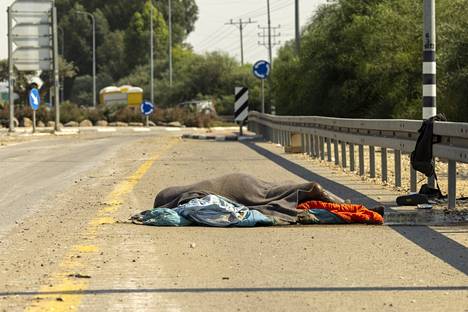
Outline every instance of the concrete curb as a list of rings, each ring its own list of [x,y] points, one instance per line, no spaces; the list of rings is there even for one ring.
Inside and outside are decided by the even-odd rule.
[[[184,139],[204,140],[221,141],[236,141],[238,140],[238,136],[236,135],[227,135],[229,136],[221,135],[207,135],[189,134],[185,134],[181,136]]]
[[[253,140],[262,139],[262,136],[249,136],[227,135],[208,135],[188,134],[184,134],[183,136],[182,134],[182,139],[204,140],[219,141],[249,141]]]

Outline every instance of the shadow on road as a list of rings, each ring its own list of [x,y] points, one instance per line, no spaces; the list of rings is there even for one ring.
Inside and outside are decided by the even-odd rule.
[[[316,182],[323,186],[327,190],[344,199],[350,199],[354,203],[359,203],[369,207],[373,207],[382,204],[377,201],[351,188],[324,177],[317,174],[293,162],[267,150],[251,142],[243,142],[241,143],[290,172],[304,179],[304,180]]]
[[[468,275],[468,252],[466,247],[456,242],[451,239],[427,226],[398,226],[392,225],[391,228],[404,237],[463,273]],[[349,199],[354,203],[360,203],[370,207],[380,204],[373,199],[346,186],[321,176],[281,156],[267,150],[252,142],[240,142],[244,145],[290,172],[308,181],[313,181],[321,184],[324,188],[345,199]]]

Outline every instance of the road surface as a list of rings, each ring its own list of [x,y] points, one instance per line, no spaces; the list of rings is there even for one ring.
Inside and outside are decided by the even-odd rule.
[[[232,172],[244,172],[272,182],[316,180],[343,197],[371,205],[377,200],[390,202],[394,196],[389,191],[308,160],[301,155],[285,155],[279,147],[263,142],[212,142],[180,139],[180,133],[159,131],[149,133],[93,135],[42,140],[0,147],[0,311],[308,311],[468,311],[468,226],[429,227],[344,225],[336,226],[295,226],[247,229],[190,227],[184,228],[161,228],[136,225],[127,222],[131,215],[151,207],[156,193],[167,186],[186,184]]]

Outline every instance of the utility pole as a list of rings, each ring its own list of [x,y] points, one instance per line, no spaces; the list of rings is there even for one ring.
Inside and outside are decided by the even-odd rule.
[[[423,119],[429,119],[437,114],[436,95],[437,95],[436,80],[436,25],[435,0],[424,0],[424,23],[423,46]]]
[[[173,67],[172,48],[172,0],[168,0],[168,12],[169,40],[169,71],[170,87],[172,87],[173,83]]]
[[[268,22],[268,42],[269,56],[269,60],[271,68],[273,67],[272,50],[272,46],[271,27],[271,17],[270,6],[270,2],[271,1],[267,0],[267,4]]]
[[[154,11],[153,7],[153,3],[151,0],[150,3],[151,7],[150,12],[150,81],[151,87],[150,85],[151,95],[151,103],[154,104],[154,41],[153,36],[154,38],[153,21]]]
[[[295,39],[296,49],[296,53],[299,54],[300,48],[300,25],[299,6],[299,0],[295,0]]]
[[[240,31],[240,39],[241,57],[241,63],[242,67],[244,64],[244,60],[243,41],[243,30],[246,25],[256,23],[256,22],[251,20],[251,18],[250,17],[248,21],[244,21],[241,19],[240,18],[238,22],[235,22],[231,19],[229,23],[226,23],[226,25],[233,25],[238,27]]]
[[[267,27],[258,25],[258,28],[261,32],[258,33],[259,41],[258,40],[258,45],[263,46],[269,50],[270,50],[270,46],[273,47],[281,44],[281,41],[277,41],[277,38],[280,38],[281,34],[282,33],[277,32],[280,28],[281,30],[281,25],[279,25],[275,27]],[[269,61],[271,66],[271,58]]]
[[[268,27],[257,26],[262,31],[258,33],[259,39],[258,44],[267,48],[269,52],[269,58],[270,68],[272,68],[272,47],[281,44],[281,41],[276,42],[276,39],[280,37],[282,33],[276,33],[277,30],[281,28],[281,24],[276,27],[271,27],[271,23]],[[271,93],[268,94],[270,105],[270,111],[272,114],[276,114],[276,109],[272,102],[271,97]],[[268,78],[268,87],[271,92],[271,86],[271,79]]]

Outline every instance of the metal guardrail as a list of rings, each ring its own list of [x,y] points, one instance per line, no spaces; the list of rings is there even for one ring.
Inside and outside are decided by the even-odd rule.
[[[387,119],[352,119],[306,116],[278,116],[263,114],[256,112],[249,112],[249,130],[261,135],[268,140],[324,160],[332,161],[331,146],[334,145],[334,155],[335,163],[345,168],[349,165],[351,172],[356,170],[355,150],[356,146],[358,150],[358,171],[361,176],[365,176],[364,151],[368,145],[370,178],[375,178],[376,174],[375,159],[375,148],[379,147],[381,151],[381,174],[383,182],[388,182],[388,156],[387,149],[392,149],[394,154],[395,186],[401,187],[401,155],[411,153],[414,149],[418,135],[418,130],[422,124],[421,120]],[[434,134],[441,136],[441,143],[435,144],[433,148],[434,157],[448,161],[448,208],[454,208],[456,204],[456,170],[457,162],[468,163],[468,123],[436,122],[434,128]],[[417,192],[417,174],[411,167],[410,180],[410,191]],[[339,145],[341,149],[341,156],[339,150]]]

